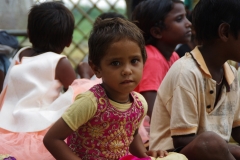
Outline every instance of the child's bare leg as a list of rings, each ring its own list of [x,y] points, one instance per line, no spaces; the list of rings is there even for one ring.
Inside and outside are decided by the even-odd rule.
[[[198,136],[190,143],[179,152],[183,154],[190,160],[231,160],[235,160],[235,159],[231,153],[230,153],[227,142],[223,140],[220,136],[213,132],[204,132]]]
[[[240,146],[235,144],[228,144],[228,146],[230,153],[234,156],[236,160],[240,160]]]

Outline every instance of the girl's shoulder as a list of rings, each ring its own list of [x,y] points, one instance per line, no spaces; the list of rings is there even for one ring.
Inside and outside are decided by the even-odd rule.
[[[21,61],[23,57],[26,58],[32,58],[32,57],[34,58],[43,57],[47,56],[48,58],[48,59],[52,57],[53,58],[58,58],[67,57],[64,55],[62,55],[52,52],[49,51],[49,52],[37,53],[36,52],[33,48],[29,47],[24,47],[20,49],[15,56],[16,58],[19,62]]]
[[[143,96],[144,95],[142,95],[139,93],[135,91],[132,91],[132,95],[133,93],[135,97],[138,98],[138,99],[142,104],[145,110],[146,107],[147,109],[148,104],[147,106],[147,102]]]
[[[97,102],[97,98],[95,97],[94,93],[89,90],[78,94],[77,95],[75,98],[75,101],[81,99],[82,100],[91,101],[95,103]]]
[[[20,49],[14,56],[13,60],[16,60],[20,62],[20,61],[22,57],[23,52],[29,52],[27,50],[31,49],[31,47],[24,47]]]
[[[160,52],[159,51],[155,46],[151,45],[146,45],[145,48],[148,55],[157,54],[155,53],[159,54]]]

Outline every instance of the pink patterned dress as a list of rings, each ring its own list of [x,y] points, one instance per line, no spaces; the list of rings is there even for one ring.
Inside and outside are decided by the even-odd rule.
[[[119,160],[120,158],[129,154],[129,146],[133,140],[133,136],[141,121],[144,115],[144,109],[142,104],[134,92],[131,93],[133,100],[131,107],[126,111],[120,111],[110,104],[109,100],[103,88],[98,84],[91,88],[90,91],[93,92],[98,101],[97,102],[97,110],[93,118],[83,125],[78,128],[72,135],[68,137],[67,142],[68,145],[74,153],[84,160],[109,160],[107,159],[115,160]]]

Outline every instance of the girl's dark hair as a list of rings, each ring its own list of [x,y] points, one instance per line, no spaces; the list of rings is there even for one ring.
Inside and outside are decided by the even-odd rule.
[[[71,43],[73,31],[74,29],[74,18],[70,10],[63,5],[63,3],[54,1],[56,2],[46,2],[39,4],[34,5],[31,9],[28,16],[28,33],[30,41],[32,44],[34,48],[45,51],[52,51],[58,53],[62,52],[63,49],[70,43]]]
[[[237,38],[239,30],[240,30],[240,1],[238,0],[200,0],[196,6],[195,7],[192,13],[192,21],[193,27],[196,33],[196,38],[197,40],[200,44],[206,41],[208,42],[219,37],[218,34],[218,29],[220,24],[224,23],[224,22],[229,24],[230,25],[230,29],[233,34]]]
[[[167,15],[173,8],[173,3],[184,3],[180,0],[147,0],[138,4],[135,8],[132,14],[132,20],[143,32],[144,37],[146,44],[154,44],[155,40],[153,36],[151,35],[150,30],[152,27],[157,26],[161,28],[162,29],[164,29],[165,25],[164,26],[164,21]]]
[[[137,43],[141,51],[144,63],[146,61],[147,55],[146,55],[144,39],[141,32],[137,26],[131,22],[127,20],[120,18],[109,18],[102,20],[101,18],[97,18],[97,20],[95,21],[93,29],[92,29],[88,43],[89,51],[89,61],[91,61],[94,65],[99,66],[100,66],[100,62],[101,60],[107,52],[108,49],[111,44],[115,42],[119,41],[123,39],[127,39],[129,40]]]

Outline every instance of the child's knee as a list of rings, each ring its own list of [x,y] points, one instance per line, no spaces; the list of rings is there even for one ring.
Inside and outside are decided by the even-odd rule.
[[[219,135],[213,132],[207,131],[209,132],[205,132],[199,135],[197,140],[195,144],[196,149],[200,150],[204,150],[208,152],[212,152],[223,151],[225,149],[227,149],[227,145],[226,141],[222,139]]]

